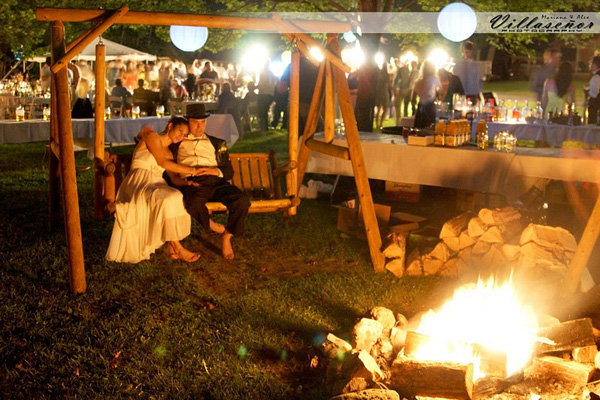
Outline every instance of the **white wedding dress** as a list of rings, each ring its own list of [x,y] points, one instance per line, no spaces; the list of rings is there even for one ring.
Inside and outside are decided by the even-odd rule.
[[[106,255],[106,260],[121,262],[136,263],[150,258],[151,254],[166,241],[181,240],[189,235],[191,231],[191,218],[184,206],[182,192],[168,185],[162,176],[164,169],[158,165],[152,153],[146,147],[138,149],[134,152],[131,169],[119,188],[116,198],[116,206],[115,221],[109,246]]]

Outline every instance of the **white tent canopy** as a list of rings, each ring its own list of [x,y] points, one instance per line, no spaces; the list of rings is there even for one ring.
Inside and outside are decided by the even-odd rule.
[[[106,60],[112,60],[119,58],[123,60],[146,61],[157,61],[157,56],[140,51],[106,39],[97,38],[83,49],[75,58],[76,59],[92,61],[95,60],[95,48],[100,39],[106,48]],[[40,56],[36,56],[29,60],[41,63],[45,62],[46,57]]]

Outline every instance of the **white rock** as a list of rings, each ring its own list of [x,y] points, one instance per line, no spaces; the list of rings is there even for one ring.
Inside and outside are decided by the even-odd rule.
[[[381,322],[371,319],[363,318],[354,326],[352,334],[353,338],[352,342],[354,350],[363,350],[370,352],[372,347],[382,335],[383,331],[383,325]]]

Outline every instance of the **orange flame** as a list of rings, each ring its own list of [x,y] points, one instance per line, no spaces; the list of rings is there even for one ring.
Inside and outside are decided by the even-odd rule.
[[[474,349],[474,344],[506,354],[506,374],[509,376],[523,369],[531,358],[536,340],[536,334],[538,326],[537,320],[532,308],[521,303],[514,289],[511,279],[499,285],[491,278],[486,281],[480,279],[477,283],[463,286],[456,290],[452,299],[448,301],[437,311],[431,310],[423,316],[417,332],[428,336],[431,340],[418,347],[414,355],[415,359],[472,363],[474,368],[473,377],[474,381],[485,376],[485,372],[480,369],[481,362],[480,357]]]

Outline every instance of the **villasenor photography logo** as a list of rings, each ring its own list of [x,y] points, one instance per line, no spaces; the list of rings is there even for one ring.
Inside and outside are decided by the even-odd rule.
[[[491,32],[500,33],[594,33],[598,25],[598,13],[499,13],[489,17],[489,26]]]

